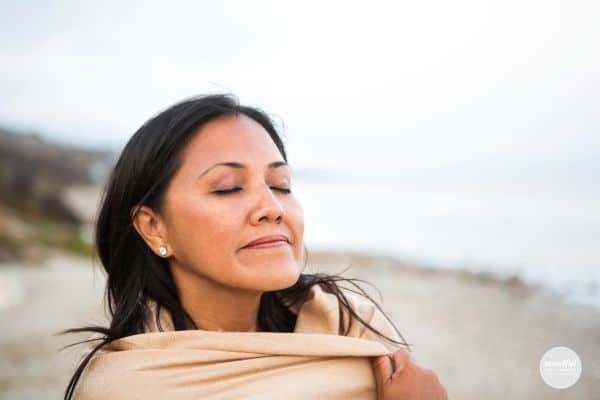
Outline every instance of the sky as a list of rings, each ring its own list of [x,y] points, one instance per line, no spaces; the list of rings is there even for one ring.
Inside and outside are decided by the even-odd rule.
[[[35,132],[57,141],[85,146],[120,149],[143,122],[172,103],[196,94],[231,92],[243,103],[259,107],[270,113],[280,125],[292,164],[340,169],[350,168],[397,171],[401,168],[487,167],[526,169],[557,165],[600,173],[600,2],[571,0],[369,2],[277,1],[158,2],[148,1],[78,1],[1,1],[0,37],[0,124],[27,132]]]

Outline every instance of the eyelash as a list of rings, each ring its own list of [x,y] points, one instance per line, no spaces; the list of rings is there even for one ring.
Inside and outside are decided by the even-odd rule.
[[[237,187],[231,189],[214,191],[213,193],[217,195],[226,195],[231,194],[237,192],[241,190],[241,188]],[[272,187],[272,189],[279,191],[285,194],[289,194],[291,193],[291,189],[287,189]]]

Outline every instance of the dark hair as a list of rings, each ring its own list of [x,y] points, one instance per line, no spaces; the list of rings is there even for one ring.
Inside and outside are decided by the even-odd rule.
[[[131,335],[144,333],[144,323],[150,312],[146,304],[149,299],[156,301],[156,320],[162,306],[170,312],[175,330],[184,330],[186,321],[196,326],[181,305],[177,290],[166,259],[157,256],[146,244],[131,223],[137,207],[145,205],[157,211],[163,210],[167,185],[181,165],[180,153],[200,126],[217,117],[242,114],[259,123],[269,134],[287,163],[284,145],[269,116],[262,110],[241,105],[232,94],[218,94],[194,97],[176,104],[161,112],[143,124],[128,141],[111,173],[104,190],[96,224],[95,243],[97,254],[107,274],[105,300],[111,319],[109,327],[91,326],[64,330],[58,333],[96,332],[103,336],[67,345],[61,349],[94,340],[101,340],[81,362],[70,380],[64,395],[65,400],[71,400],[78,381],[91,358],[103,346],[115,340]],[[358,292],[338,285],[338,281],[347,281],[359,289],[361,294],[369,298],[390,322],[398,334],[403,337],[377,303],[354,281],[361,279],[344,278],[338,275],[302,273],[294,285],[285,289],[262,293],[257,319],[262,329],[273,332],[294,332],[297,316],[288,308],[303,300],[313,285],[321,284],[324,290],[334,294],[345,310],[378,335],[386,337],[367,323],[354,311],[341,289]],[[340,308],[340,333],[345,325],[344,316]],[[410,350],[409,344],[385,337],[390,341],[404,345]],[[352,322],[352,317],[345,334],[349,333]]]

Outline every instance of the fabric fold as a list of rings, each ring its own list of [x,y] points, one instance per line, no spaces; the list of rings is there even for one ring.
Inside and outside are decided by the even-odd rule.
[[[321,286],[315,285],[302,305],[291,310],[299,316],[293,333],[258,332],[223,332],[199,330],[174,331],[167,310],[161,310],[160,321],[165,332],[157,331],[153,313],[146,325],[146,333],[124,337],[105,346],[93,357],[82,376],[75,393],[76,400],[109,399],[274,399],[283,397],[287,400],[300,399],[376,399],[375,384],[370,358],[390,353],[400,347],[377,336],[355,320],[348,336],[341,336],[339,330],[339,306],[336,296],[323,290]],[[372,303],[349,291],[347,296],[352,306],[360,316],[384,334],[398,341],[398,336],[386,319]],[[154,311],[155,304],[149,304]]]

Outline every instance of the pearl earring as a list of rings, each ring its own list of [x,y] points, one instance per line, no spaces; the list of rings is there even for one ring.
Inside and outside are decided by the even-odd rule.
[[[159,248],[159,252],[162,257],[165,257],[166,256],[168,252],[166,247],[161,245]]]

